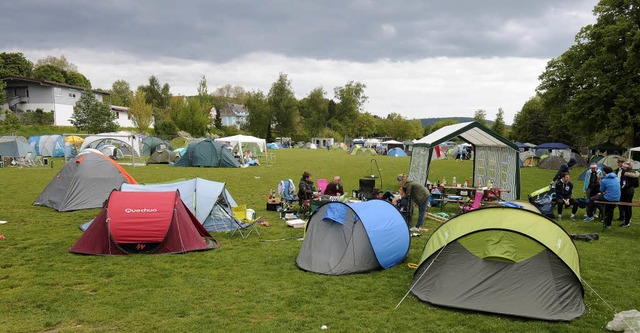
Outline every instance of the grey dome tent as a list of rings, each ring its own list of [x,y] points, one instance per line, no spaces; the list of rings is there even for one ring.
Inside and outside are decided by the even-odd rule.
[[[59,211],[68,211],[103,207],[104,203],[108,198],[112,190],[117,189],[124,183],[138,184],[120,165],[104,154],[89,151],[83,153],[66,163],[37,198],[33,204],[35,205],[51,207]]]
[[[180,154],[171,150],[167,148],[161,144],[160,146],[156,148],[154,152],[152,153],[147,161],[147,164],[167,164],[176,162],[180,158]]]
[[[418,299],[435,305],[553,321],[571,321],[585,313],[584,294],[580,276],[578,252],[569,235],[558,225],[541,215],[525,209],[501,207],[477,209],[454,217],[434,231],[426,244],[410,290]]]
[[[176,166],[209,167],[240,167],[240,163],[235,159],[229,150],[226,145],[215,142],[210,139],[204,139],[202,141],[190,144],[185,153],[174,165]]]
[[[388,202],[381,200],[371,200],[366,202],[346,204],[341,202],[331,202],[322,206],[311,216],[306,228],[306,235],[303,241],[296,263],[300,269],[321,274],[334,275],[341,275],[365,272],[393,267],[404,260],[408,253],[410,244],[410,237],[408,227],[398,210]]]

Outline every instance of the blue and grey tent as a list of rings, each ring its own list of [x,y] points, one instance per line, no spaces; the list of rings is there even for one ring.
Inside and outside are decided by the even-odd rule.
[[[366,272],[393,267],[403,261],[408,254],[410,243],[410,237],[409,230],[402,216],[394,206],[384,200],[371,200],[366,202],[354,203],[331,202],[322,206],[311,216],[306,228],[306,234],[296,261],[297,265],[300,269],[320,274],[335,275],[341,275]]]
[[[389,156],[402,157],[406,157],[407,155],[403,149],[398,147],[397,147],[389,150],[387,154]]]
[[[179,190],[181,198],[190,211],[195,215],[198,220],[205,228],[208,232],[223,232],[235,230],[240,226],[232,211],[231,206],[238,206],[226,188],[225,183],[212,181],[200,178],[195,178],[189,180],[179,181],[170,183],[148,184],[144,185],[124,184],[121,189],[124,192],[158,192]]]

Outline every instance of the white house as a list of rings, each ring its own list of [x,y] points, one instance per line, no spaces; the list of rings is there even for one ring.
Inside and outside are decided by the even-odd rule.
[[[249,114],[249,111],[244,105],[227,102],[225,106],[219,110],[222,124],[224,126],[234,126],[239,128],[247,122],[247,118]],[[210,112],[210,116],[215,119],[217,111],[215,108],[212,108]]]
[[[31,112],[41,108],[44,112],[54,112],[54,126],[72,126],[70,119],[73,113],[73,108],[84,92],[84,88],[45,80],[41,80],[15,76],[8,76],[1,79],[6,83],[7,101],[2,107],[7,108],[17,113],[24,112]],[[133,124],[129,118],[128,112],[128,108],[115,106],[111,106],[111,111],[116,113],[116,122],[123,127],[133,127]],[[109,92],[98,90],[92,90],[98,101],[110,102],[110,96]]]

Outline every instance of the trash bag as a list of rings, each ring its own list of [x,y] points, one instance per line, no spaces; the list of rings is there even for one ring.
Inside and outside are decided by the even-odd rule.
[[[598,233],[595,233],[591,234],[570,234],[570,237],[574,240],[581,240],[589,242],[590,241],[599,239],[599,235]]]
[[[588,198],[579,198],[575,199],[579,207],[584,209],[585,208],[587,207],[589,200]]]
[[[531,204],[532,204],[545,216],[551,218],[555,218],[553,210],[553,206],[555,199],[555,193],[550,192],[546,192],[535,197],[530,197],[529,199]]]
[[[625,333],[636,332],[640,332],[640,312],[634,309],[620,312],[614,315],[614,319],[607,324],[606,329],[614,331],[624,331]]]

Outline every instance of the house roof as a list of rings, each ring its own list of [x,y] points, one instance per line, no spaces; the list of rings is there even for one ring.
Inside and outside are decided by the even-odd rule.
[[[39,84],[44,86],[63,87],[70,88],[79,90],[84,92],[85,88],[83,87],[66,84],[52,81],[29,78],[17,76],[6,76],[1,79],[6,82],[12,81],[21,82],[19,81]],[[99,89],[92,89],[92,92],[106,95],[110,95],[110,92]]]
[[[230,116],[246,116],[249,114],[249,110],[243,105],[241,104],[237,104],[228,102],[224,107],[220,109],[220,115],[221,117]]]

